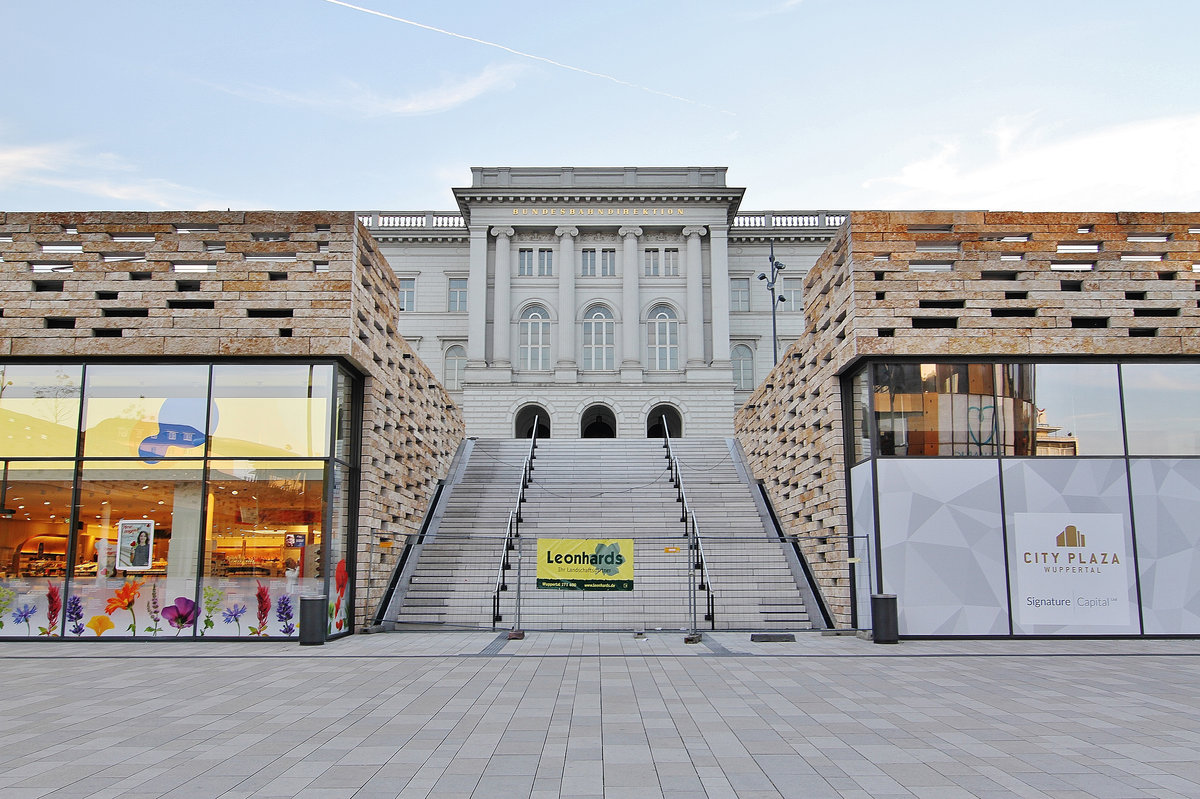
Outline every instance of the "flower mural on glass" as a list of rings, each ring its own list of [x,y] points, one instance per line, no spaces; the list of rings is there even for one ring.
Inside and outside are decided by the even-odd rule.
[[[250,635],[263,637],[267,636],[267,625],[272,604],[268,589],[260,581],[256,581],[257,585],[256,595],[258,627],[250,627]]]
[[[161,630],[160,621],[161,623],[160,607],[157,595],[157,583],[151,583],[151,596],[147,603],[147,610],[152,624],[143,630],[146,632],[152,633],[155,637]]]
[[[132,621],[128,629],[135,637],[137,633],[136,624],[135,604],[140,595],[140,591],[145,581],[134,579],[124,584],[114,592],[114,596],[108,599],[105,608],[105,613],[110,616],[117,610],[126,610],[130,612]]]
[[[225,609],[221,615],[225,624],[237,623],[238,635],[240,637],[242,633],[240,623],[240,618],[249,610],[245,604],[240,605],[235,602],[232,606]]]
[[[349,576],[345,559],[341,559],[337,565],[335,571],[336,600],[331,609],[331,618],[334,629],[340,631],[345,625],[345,619],[341,614],[345,594],[349,581]]]
[[[61,594],[58,586],[47,581],[47,599],[48,603],[47,610],[47,625],[44,627],[39,627],[39,635],[48,637],[56,635],[62,606]]]
[[[293,635],[296,630],[295,626],[292,622],[294,615],[294,610],[291,597],[285,594],[280,596],[276,603],[276,619],[283,625],[281,628],[281,634],[287,636]]]
[[[176,629],[176,637],[183,629],[194,626],[198,617],[198,607],[194,601],[186,597],[177,597],[172,605],[167,606],[162,609],[162,617],[168,624]]]
[[[66,622],[72,625],[67,631],[76,636],[81,636],[86,629],[82,622],[84,611],[82,598],[78,595],[71,595],[68,599],[66,605]]]
[[[98,638],[105,632],[114,628],[115,626],[111,620],[107,615],[97,615],[92,617],[86,625],[86,627],[94,631]]]
[[[3,586],[0,586],[0,629],[3,629],[4,624],[3,617],[12,605],[16,597],[16,592]]]
[[[205,614],[200,632],[201,636],[205,635],[207,630],[214,628],[213,615],[219,608],[225,597],[225,591],[214,586],[207,586],[203,589],[202,596],[202,600]]]
[[[24,603],[22,607],[16,610],[12,614],[12,619],[15,624],[25,623],[27,627],[27,635],[31,635],[30,618],[36,613],[37,609],[35,605],[31,605]]]

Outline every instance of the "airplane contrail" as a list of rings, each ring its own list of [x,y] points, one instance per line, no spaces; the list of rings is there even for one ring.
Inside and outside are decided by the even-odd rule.
[[[508,47],[504,45],[414,21],[339,0],[322,0],[325,2],[456,38],[501,50],[514,55],[605,80],[621,85],[694,105],[711,109],[732,116],[733,112],[723,110],[701,102],[623,80],[614,76],[586,69]]]

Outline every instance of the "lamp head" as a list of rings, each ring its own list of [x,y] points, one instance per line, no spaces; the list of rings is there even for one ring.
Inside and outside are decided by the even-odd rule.
[[[760,280],[766,280],[766,276],[765,273],[759,273],[757,277]]]
[[[773,263],[777,271],[781,271],[785,269],[785,264],[781,262],[777,261]]]

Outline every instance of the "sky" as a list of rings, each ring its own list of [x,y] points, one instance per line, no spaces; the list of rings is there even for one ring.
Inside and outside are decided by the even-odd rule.
[[[1200,1],[906,0],[611,0],[583,3],[566,0],[202,0],[0,0],[0,210],[311,209],[405,211],[454,209],[451,187],[470,185],[470,166],[728,166],[728,184],[747,188],[742,210],[969,209],[1056,210],[1199,210],[1200,200]]]

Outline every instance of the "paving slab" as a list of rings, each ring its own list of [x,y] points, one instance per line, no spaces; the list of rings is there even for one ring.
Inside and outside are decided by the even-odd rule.
[[[1187,639],[912,641],[880,646],[855,637],[799,633],[795,641],[754,642],[748,633],[706,633],[700,644],[686,644],[681,633],[534,633],[513,642],[487,631],[362,634],[310,648],[282,642],[6,642],[0,652],[5,689],[0,708],[0,796],[99,799],[106,797],[485,797],[582,796],[887,797],[1200,797],[1200,642]]]

